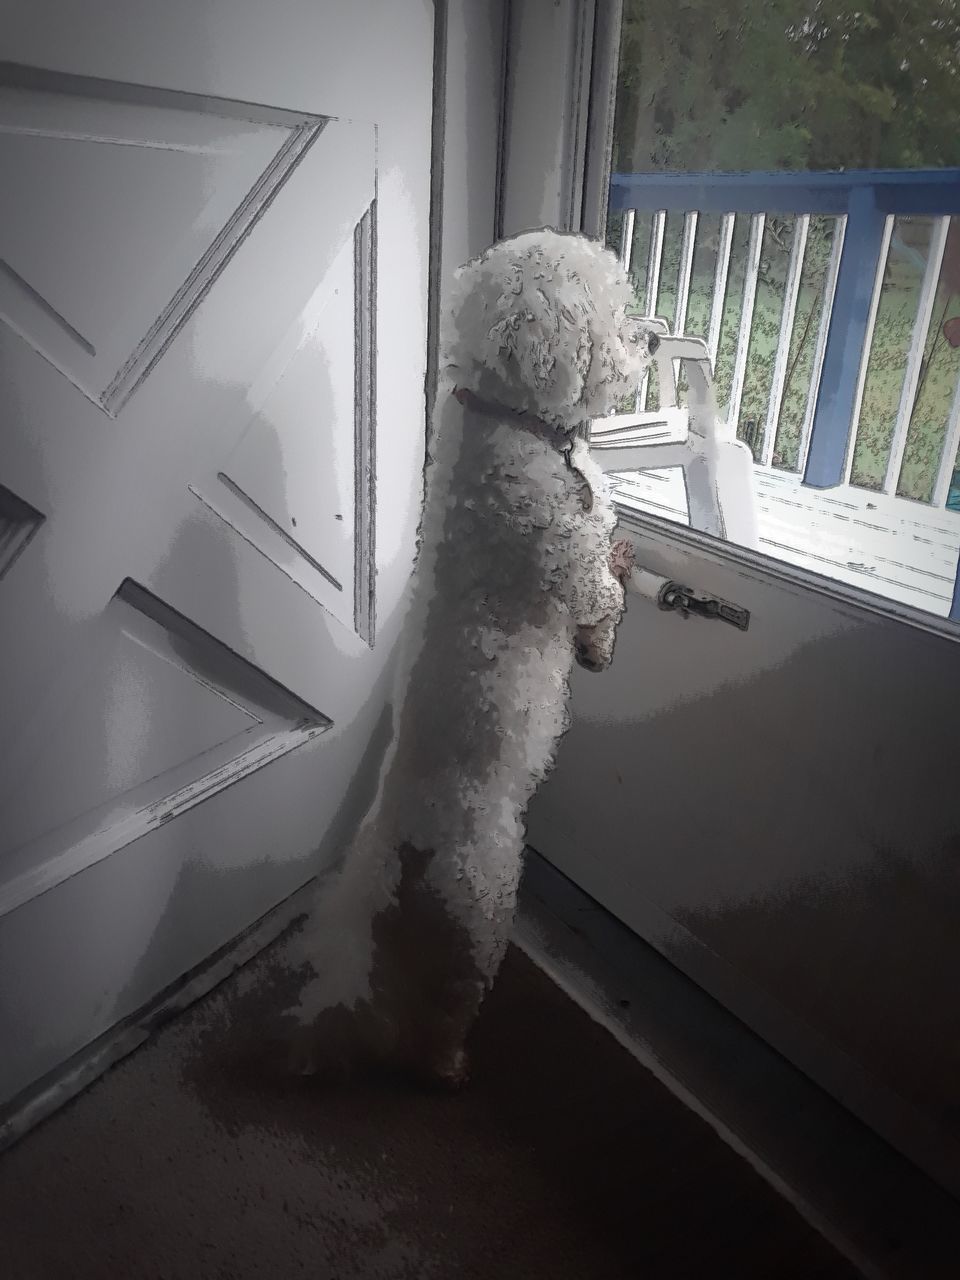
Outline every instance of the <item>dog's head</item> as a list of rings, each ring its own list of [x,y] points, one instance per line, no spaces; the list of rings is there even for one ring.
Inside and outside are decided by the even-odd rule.
[[[509,408],[530,412],[566,432],[588,420],[609,413],[624,395],[634,390],[659,339],[638,320],[625,314],[634,297],[629,279],[612,252],[582,236],[540,229],[501,241],[456,272],[445,344],[445,365],[458,385]]]

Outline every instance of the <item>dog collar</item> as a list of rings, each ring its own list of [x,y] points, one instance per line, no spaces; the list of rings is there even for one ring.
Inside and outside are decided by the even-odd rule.
[[[563,452],[569,443],[569,434],[538,416],[530,412],[513,408],[494,401],[483,399],[467,388],[456,387],[452,393],[462,405],[482,414],[502,419],[506,417],[514,419],[529,430],[557,446]]]
[[[567,468],[582,480],[581,499],[585,511],[590,512],[593,507],[593,492],[583,472],[573,464],[572,455],[574,444],[568,434],[538,416],[526,411],[514,409],[496,402],[485,400],[466,388],[454,387],[453,394],[460,404],[484,415],[502,419],[506,416],[514,419],[534,434],[550,443],[562,453]]]

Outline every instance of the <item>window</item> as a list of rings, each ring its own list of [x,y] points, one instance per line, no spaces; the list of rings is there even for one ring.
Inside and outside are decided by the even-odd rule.
[[[638,313],[663,318],[665,334],[699,339],[716,398],[717,435],[733,465],[719,473],[720,502],[738,517],[713,527],[698,505],[688,465],[663,451],[689,434],[690,416],[704,415],[685,365],[668,353],[617,417],[594,428],[596,443],[648,445],[651,466],[618,474],[617,498],[625,505],[749,543],[740,509],[752,502],[755,547],[766,554],[928,612],[960,620],[956,583],[960,535],[960,169],[960,4],[953,0],[908,0],[894,8],[879,0],[798,7],[781,0],[696,0],[679,8],[670,0],[625,0],[607,237],[631,271]]]

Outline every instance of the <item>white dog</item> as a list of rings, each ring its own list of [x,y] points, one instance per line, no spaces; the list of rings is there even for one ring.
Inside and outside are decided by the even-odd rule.
[[[615,514],[580,429],[635,389],[656,339],[625,314],[632,290],[614,255],[591,240],[543,230],[501,242],[458,271],[444,348],[446,358],[438,424],[430,462],[405,660],[400,663],[399,718],[375,799],[334,886],[323,886],[296,949],[311,973],[296,1011],[295,1066],[303,1072],[349,1069],[365,1059],[412,1070],[438,1083],[457,1085],[466,1077],[465,1038],[501,962],[515,909],[528,801],[549,769],[567,722],[568,678],[574,656],[591,671],[608,666],[624,601],[623,580],[633,562],[625,545],[610,546]]]

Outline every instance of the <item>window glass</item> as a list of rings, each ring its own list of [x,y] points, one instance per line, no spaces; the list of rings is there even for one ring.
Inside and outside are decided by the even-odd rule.
[[[960,532],[960,134],[960,0],[864,0],[800,6],[779,0],[625,0],[607,239],[630,268],[637,313],[663,319],[667,336],[701,339],[717,406],[717,438],[750,457],[750,469],[720,467],[723,502],[752,505],[759,551],[944,617],[954,611]],[[644,446],[690,439],[660,383],[673,370],[683,413],[693,411],[686,365],[661,361],[613,420],[596,426],[593,438],[636,442],[638,468],[617,478],[622,503],[698,527],[710,527],[690,504],[689,458],[678,445],[676,466],[642,467]]]

